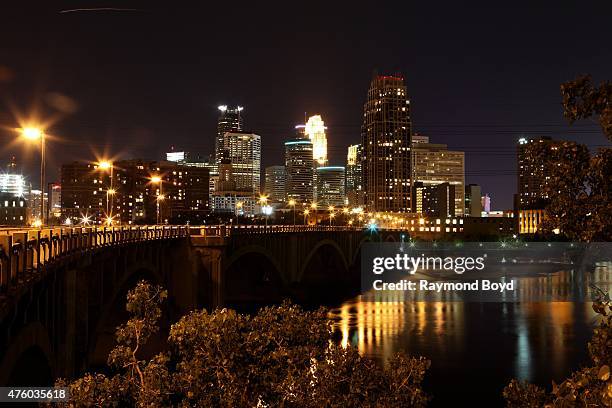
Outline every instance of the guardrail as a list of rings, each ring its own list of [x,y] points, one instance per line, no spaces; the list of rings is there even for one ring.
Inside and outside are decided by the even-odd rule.
[[[41,272],[45,265],[71,253],[103,247],[120,245],[125,243],[164,239],[171,239],[199,235],[209,237],[229,237],[233,235],[307,232],[346,231],[360,231],[359,227],[341,226],[278,225],[233,225],[194,226],[132,226],[110,227],[65,227],[34,229],[9,228],[0,230],[0,294],[8,292],[10,288],[34,274]]]
[[[135,242],[186,237],[190,235],[190,228],[185,226],[131,226],[127,227],[95,227],[61,228],[23,229],[9,229],[0,231],[0,294],[8,292],[14,286],[37,273],[41,273],[45,265],[74,252]]]

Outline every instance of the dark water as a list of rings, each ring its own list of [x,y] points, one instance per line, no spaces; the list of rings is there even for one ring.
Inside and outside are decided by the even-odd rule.
[[[560,381],[574,370],[589,363],[587,345],[597,320],[590,303],[556,302],[482,303],[438,302],[372,301],[358,295],[330,311],[343,345],[352,344],[364,355],[383,361],[399,350],[429,358],[432,363],[425,385],[427,391],[433,398],[430,406],[503,406],[502,389],[514,377],[550,387],[551,380]],[[521,285],[534,286],[538,291],[545,285],[551,290],[565,279],[565,271],[546,276],[520,277]],[[610,289],[612,267],[608,265],[594,269],[591,280],[604,289]]]

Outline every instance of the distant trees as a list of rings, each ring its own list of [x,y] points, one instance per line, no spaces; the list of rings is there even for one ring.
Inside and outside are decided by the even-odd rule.
[[[532,144],[527,148],[532,149],[530,154],[550,169],[551,174],[546,193],[550,201],[546,209],[546,216],[540,228],[546,235],[558,230],[570,239],[587,242],[612,240],[612,148],[601,148],[592,156],[585,145],[569,143],[562,148],[554,150],[547,149],[542,145]],[[561,92],[563,100],[564,116],[572,123],[577,120],[597,116],[606,137],[612,141],[612,84],[607,81],[602,82],[599,87],[593,86],[590,75],[585,75],[561,85]]]
[[[331,326],[324,309],[308,312],[292,304],[264,308],[252,317],[224,309],[210,313],[204,310],[193,311],[171,327],[168,340],[169,350],[146,360],[141,355],[141,347],[159,330],[160,306],[167,295],[166,290],[142,281],[128,294],[126,307],[132,317],[116,331],[117,344],[107,359],[114,375],[88,374],[72,382],[61,380],[56,385],[70,387],[71,401],[60,406],[117,406],[244,407],[424,407],[428,399],[420,385],[430,364],[425,358],[410,358],[403,354],[397,354],[382,367],[359,355],[354,347],[342,348],[332,340]]]

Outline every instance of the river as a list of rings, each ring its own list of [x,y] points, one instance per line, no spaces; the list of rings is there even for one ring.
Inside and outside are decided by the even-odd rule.
[[[336,333],[343,345],[353,345],[362,354],[382,362],[400,350],[415,356],[426,356],[432,363],[425,382],[426,391],[433,397],[430,405],[435,407],[462,406],[503,406],[502,389],[513,377],[550,387],[552,379],[559,382],[580,366],[589,363],[587,345],[597,318],[589,302],[536,302],[492,303],[372,301],[361,294],[344,302],[330,311]],[[561,271],[547,277],[525,276],[519,278],[519,285],[555,290],[569,272]],[[610,290],[612,266],[597,267],[592,275],[599,287]]]

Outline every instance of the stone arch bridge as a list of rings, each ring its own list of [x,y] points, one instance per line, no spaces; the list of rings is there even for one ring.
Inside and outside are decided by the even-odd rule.
[[[397,241],[400,231],[381,231],[374,235],[357,229],[342,227],[282,226],[203,227],[183,226],[96,227],[19,230],[0,230],[0,386],[48,385],[57,377],[74,377],[89,369],[99,369],[104,366],[108,352],[113,346],[115,328],[126,319],[125,298],[127,292],[142,278],[163,285],[169,292],[162,320],[162,332],[181,316],[193,308],[241,305],[245,306],[274,302],[288,296],[306,301],[331,287],[359,286],[360,246],[367,240]],[[162,346],[153,344],[151,351]]]

